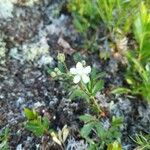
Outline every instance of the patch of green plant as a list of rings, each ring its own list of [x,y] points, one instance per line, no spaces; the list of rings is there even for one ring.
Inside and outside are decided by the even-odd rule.
[[[110,144],[108,144],[107,150],[122,150],[122,145],[118,142],[116,141]]]
[[[34,134],[39,137],[42,136],[46,135],[51,137],[53,141],[59,145],[62,150],[66,149],[64,144],[69,134],[69,130],[67,126],[66,125],[62,128],[63,129],[58,131],[58,132],[53,129],[52,128],[50,122],[48,118],[44,116],[43,117],[38,114],[34,109],[30,109],[26,108],[24,110],[25,118],[26,116],[27,120],[25,123],[25,128]]]
[[[131,24],[132,26],[132,21],[134,17],[134,13],[138,12],[137,11],[137,7],[139,3],[140,0],[127,0],[129,1],[123,0],[97,0],[98,6],[98,10],[101,18],[105,25],[108,29],[110,32],[120,30],[124,33],[128,33],[130,30]]]
[[[70,94],[70,98],[73,99],[79,97],[80,97],[87,100],[87,101],[90,105],[92,110],[95,112],[99,113],[101,112],[100,107],[100,106],[97,102],[96,98],[95,97],[97,93],[98,92],[102,90],[104,86],[104,81],[100,79],[103,75],[102,73],[97,73],[97,72],[94,68],[91,70],[91,74],[89,83],[85,84],[82,82],[79,83],[78,86],[76,86],[72,87],[72,90]]]
[[[88,0],[70,0],[68,4],[68,9],[72,14],[73,18],[73,22],[76,28],[81,32],[86,32],[88,28],[95,28],[98,24],[100,18],[99,14],[97,10],[97,5],[96,1]]]
[[[134,22],[134,27],[133,27],[135,38],[138,44],[137,54],[136,58],[143,64],[148,63],[146,62],[150,61],[150,40],[149,42],[150,36],[150,14],[149,10],[144,2],[141,3],[140,11],[137,16]]]
[[[96,69],[89,67],[91,66],[86,66],[86,62],[85,61],[79,62],[76,65],[76,67],[73,67],[69,69],[68,68],[66,64],[64,59],[62,60],[61,61],[61,57],[58,57],[58,65],[51,73],[51,77],[53,77],[53,79],[61,81],[67,81],[69,89],[70,97],[72,99],[79,97],[87,100],[88,104],[92,107],[90,108],[99,115],[101,113],[101,109],[95,97],[97,93],[98,92],[102,90],[104,85],[104,81],[100,78],[105,74],[103,73],[99,73]],[[60,63],[64,69],[61,69],[59,66]],[[62,55],[62,57],[64,57],[63,54],[57,54],[59,55],[57,56]]]
[[[126,54],[128,62],[127,71],[125,75],[126,80],[129,85],[130,89],[128,88],[119,88],[113,91],[113,93],[130,93],[134,95],[140,95],[146,100],[150,101],[150,40],[149,42],[150,36],[150,14],[145,4],[142,1],[140,12],[138,13],[136,18],[134,22],[134,32],[135,38],[137,42],[138,46],[138,48],[134,51],[129,52]]]
[[[73,17],[73,21],[77,29],[81,32],[85,32],[90,27],[94,29],[98,28],[102,20],[103,22],[109,31],[111,32],[114,30],[119,29],[125,33],[127,33],[130,29],[134,15],[137,11],[137,7],[139,3],[142,0],[127,0],[129,1],[123,0],[94,0],[71,0],[70,2],[69,0],[68,8],[70,12],[71,12]]]
[[[145,136],[141,133],[140,134],[136,134],[135,137],[135,139],[132,138],[133,141],[138,145],[139,145],[138,148],[140,150],[150,150],[150,134],[149,134]]]
[[[112,44],[116,46],[117,44],[118,36],[119,40],[124,39],[124,37],[130,33],[132,33],[131,29],[135,16],[139,10],[139,5],[142,0],[70,0],[68,3],[68,10],[70,11],[73,18],[73,22],[77,30],[82,33],[82,34],[84,38],[84,42],[82,46],[83,48],[91,51],[92,52],[98,51],[100,48],[100,43],[104,42],[108,40],[112,42]],[[100,50],[100,58],[105,59],[109,58],[110,57],[112,52],[110,51],[111,47],[109,46],[110,44],[108,43],[108,47],[107,51],[104,47]],[[100,31],[104,31],[102,36],[104,36],[106,40],[103,38],[100,39],[99,35]]]
[[[113,117],[111,123],[110,127],[107,128],[109,129],[104,128],[104,127],[101,121],[95,117],[87,114],[86,115],[80,116],[80,120],[84,122],[84,126],[82,128],[80,132],[81,136],[86,139],[86,140],[89,144],[89,146],[88,150],[103,150],[106,146],[108,149],[109,150],[115,150],[115,147],[119,148],[117,150],[121,149],[120,141],[121,135],[120,128],[121,124],[122,126],[123,120],[124,119],[120,118]],[[113,144],[110,144],[111,143]],[[116,144],[117,143],[119,144]]]
[[[31,110],[27,108],[25,108],[24,111],[25,117],[27,118],[27,122],[25,124],[25,128],[33,133],[37,136],[41,136],[45,134],[49,131],[49,127],[50,125],[49,121],[47,117],[43,117],[38,114],[35,110]]]
[[[85,42],[81,45],[81,49],[82,48],[92,51],[92,52],[97,51],[99,46],[98,47],[97,41],[96,43],[98,37],[97,30],[99,30],[100,21],[100,17],[99,13],[97,9],[97,2],[92,0],[69,0],[67,7],[68,7],[69,13],[70,11],[73,19],[73,23],[77,31],[82,34],[84,41]]]
[[[89,146],[88,150],[98,150],[103,149],[108,146],[109,149],[116,150],[117,147],[120,150],[121,146],[119,142],[121,135],[120,130],[119,130],[122,123],[122,118],[119,118],[113,117],[111,121],[111,125],[106,129],[103,125],[100,118],[101,118],[103,111],[100,105],[97,101],[96,96],[97,93],[103,89],[104,85],[104,81],[101,79],[104,74],[105,73],[100,73],[94,68],[89,67],[91,66],[86,66],[86,62],[85,61],[77,62],[76,66],[69,69],[68,68],[66,63],[65,62],[65,58],[64,54],[58,54],[57,58],[58,60],[58,65],[51,73],[51,77],[56,80],[63,81],[67,79],[67,82],[70,86],[69,92],[70,90],[69,96],[71,99],[78,98],[78,97],[86,100],[88,103],[92,111],[92,114],[95,114],[95,116],[90,115],[86,115],[80,116],[80,120],[84,122],[84,125],[80,133],[82,137],[86,139],[90,146]],[[63,70],[59,69],[59,62],[63,66]],[[94,136],[95,138],[92,137]]]
[[[8,144],[9,136],[9,130],[10,129],[7,128],[3,129],[0,133],[0,150],[9,150],[9,142]]]

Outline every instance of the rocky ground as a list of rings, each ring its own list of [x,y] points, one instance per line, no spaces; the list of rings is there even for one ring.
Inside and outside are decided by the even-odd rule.
[[[44,150],[48,149],[52,150],[56,149],[59,150],[60,148],[46,136],[41,139],[34,136],[24,128],[23,124],[24,120],[23,108],[34,108],[41,112],[45,111],[52,118],[54,127],[56,129],[61,128],[66,124],[71,128],[73,133],[69,135],[68,141],[66,143],[68,150],[75,148],[77,150],[86,150],[88,144],[79,138],[77,133],[80,125],[78,120],[78,116],[88,111],[87,107],[85,102],[79,99],[77,101],[71,102],[61,84],[55,81],[53,81],[47,71],[49,67],[54,67],[57,63],[56,58],[57,52],[63,52],[66,54],[69,64],[73,65],[72,58],[72,54],[78,52],[80,45],[82,42],[82,37],[77,33],[72,24],[70,15],[65,8],[65,0],[44,0],[30,4],[20,1],[15,1],[10,4],[6,1],[11,9],[5,9],[5,13],[0,10],[0,67],[0,131],[6,127],[10,128],[10,137],[9,139],[10,149],[15,150],[29,150],[40,149],[40,147]],[[129,138],[140,131],[147,133],[150,133],[150,106],[148,105],[139,98],[135,98],[122,96],[115,96],[108,94],[109,88],[117,85],[119,86],[123,84],[122,77],[123,77],[123,73],[117,60],[110,58],[110,60],[106,62],[101,61],[96,54],[89,55],[83,52],[83,57],[85,57],[88,63],[94,66],[100,70],[106,72],[105,81],[105,89],[102,93],[98,93],[97,98],[101,103],[102,105],[111,110],[111,115],[120,116],[124,116],[124,123],[122,127],[122,131],[123,137],[122,141],[124,149],[131,150],[135,148],[134,142]],[[107,124],[108,120],[106,119],[105,123]]]

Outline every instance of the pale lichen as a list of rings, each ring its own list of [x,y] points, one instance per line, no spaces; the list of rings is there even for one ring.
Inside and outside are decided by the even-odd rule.
[[[12,48],[9,55],[13,58],[18,60],[22,63],[26,62],[25,61],[30,63],[30,62],[35,64],[37,67],[37,64],[40,68],[41,67],[45,65],[51,64],[53,60],[54,59],[50,56],[49,51],[49,44],[48,46],[47,42],[46,38],[42,38],[41,40],[36,42],[30,43],[24,43],[20,50],[20,53],[19,50],[16,48]]]
[[[0,18],[5,19],[13,17],[12,13],[13,11],[14,6],[13,5],[13,1],[11,0],[0,0]]]

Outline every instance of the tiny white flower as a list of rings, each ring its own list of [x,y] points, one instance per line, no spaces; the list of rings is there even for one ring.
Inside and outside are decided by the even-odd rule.
[[[75,84],[79,83],[81,79],[85,84],[88,83],[90,80],[89,75],[88,75],[91,71],[91,67],[90,66],[84,67],[83,68],[83,64],[79,62],[76,64],[76,68],[71,68],[70,71],[71,74],[75,75],[73,81]]]

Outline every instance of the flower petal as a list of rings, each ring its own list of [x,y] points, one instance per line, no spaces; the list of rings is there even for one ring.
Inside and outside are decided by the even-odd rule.
[[[76,68],[80,70],[81,69],[83,69],[83,66],[81,62],[79,62],[76,64]]]
[[[87,84],[90,80],[89,76],[88,76],[84,74],[83,76],[82,74],[82,79],[85,84]]]
[[[76,68],[71,68],[70,71],[70,73],[75,75],[76,73],[77,75],[77,71]]]
[[[89,74],[91,72],[91,68],[92,67],[88,66],[84,68],[84,72],[85,74]]]
[[[76,75],[73,80],[73,81],[76,85],[81,79],[82,78],[78,75]]]

